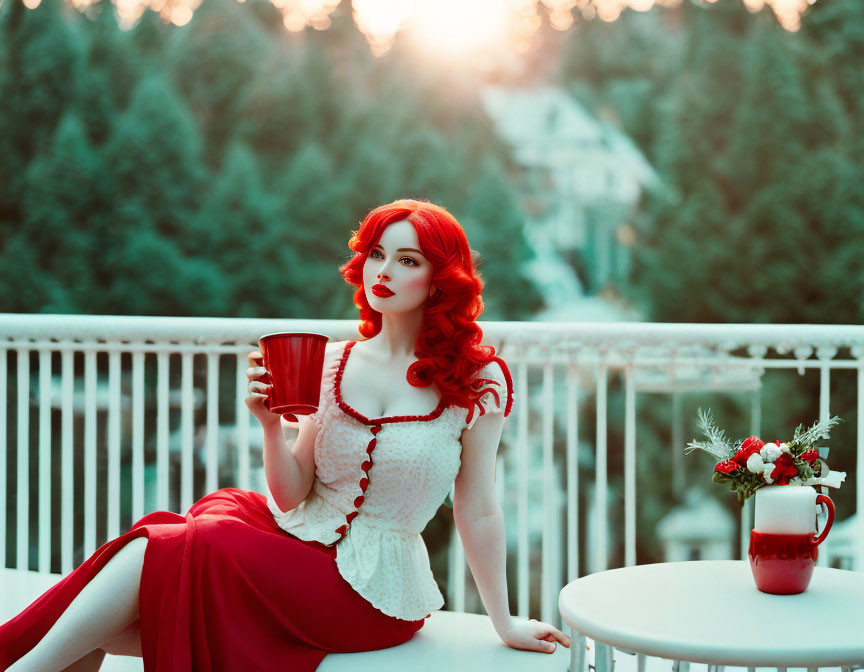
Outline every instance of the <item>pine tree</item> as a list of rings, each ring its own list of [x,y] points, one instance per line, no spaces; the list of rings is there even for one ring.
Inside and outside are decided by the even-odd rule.
[[[3,35],[0,82],[0,98],[3,102],[0,119],[3,159],[0,163],[0,221],[16,221],[20,216],[17,199],[21,191],[26,166],[38,151],[51,143],[56,126],[66,107],[73,100],[82,57],[82,42],[67,18],[68,10],[61,0],[44,0],[35,10],[28,10],[20,2],[11,4],[0,13],[0,31]]]
[[[202,142],[196,122],[172,88],[159,75],[150,75],[139,83],[134,93],[130,106],[118,119],[105,149],[106,161],[114,189],[114,197],[129,211],[140,211],[142,220],[151,222],[158,234],[175,239],[191,252],[195,245],[182,240],[189,217],[197,210],[207,174],[201,162]]]
[[[302,294],[305,300],[298,308],[304,317],[356,317],[356,312],[351,297],[353,289],[348,287],[338,272],[338,267],[353,254],[347,244],[351,234],[368,209],[354,209],[346,178],[346,167],[337,169],[318,143],[309,141],[287,161],[277,183],[279,210],[274,227],[273,245],[285,250],[293,249],[296,261],[295,268],[285,267],[287,288],[293,294]]]
[[[175,30],[169,43],[169,66],[174,89],[181,94],[195,117],[205,140],[206,153],[211,162],[221,155],[238,119],[239,103],[243,98],[245,90],[268,51],[268,46],[260,29],[244,7],[233,0],[209,0],[197,9],[193,21]]]
[[[118,314],[214,315],[222,310],[228,282],[212,261],[198,254],[199,241],[190,233],[192,216],[198,211],[207,173],[201,162],[201,138],[194,119],[162,77],[150,74],[137,85],[128,109],[119,117],[105,149],[105,158],[113,196],[112,221],[115,232],[112,245],[105,251],[105,261],[112,279],[106,298]]]
[[[85,66],[79,78],[77,101],[78,112],[85,124],[91,141],[98,146],[104,143],[110,134],[114,119],[119,112],[128,106],[133,90],[140,77],[141,61],[137,56],[128,35],[119,28],[115,9],[110,0],[100,0],[87,7],[86,18],[81,20],[82,33],[86,36]]]
[[[51,146],[36,158],[29,167],[22,197],[23,221],[22,233],[33,251],[38,271],[49,279],[47,300],[25,312],[38,308],[41,312],[66,313],[89,312],[98,298],[100,285],[94,281],[94,269],[100,264],[99,255],[94,253],[103,242],[102,235],[105,231],[107,195],[100,177],[104,170],[100,157],[90,145],[83,124],[74,112],[68,112],[60,123]]]
[[[542,299],[538,291],[521,269],[528,258],[528,245],[523,233],[524,223],[513,201],[513,195],[505,176],[496,162],[487,159],[481,166],[479,174],[472,184],[472,193],[465,207],[464,213],[455,213],[463,225],[471,245],[481,256],[480,271],[485,283],[483,294],[485,309],[482,319],[489,320],[511,319],[515,316],[530,314],[542,308]]]
[[[211,261],[218,267],[230,289],[224,298],[220,313],[226,316],[251,317],[277,317],[297,314],[304,303],[304,282],[307,277],[298,261],[302,258],[294,244],[285,240],[284,231],[286,223],[277,217],[276,199],[264,190],[255,156],[242,143],[236,142],[229,147],[222,169],[208,194],[195,222],[193,235],[198,245],[198,255]]]

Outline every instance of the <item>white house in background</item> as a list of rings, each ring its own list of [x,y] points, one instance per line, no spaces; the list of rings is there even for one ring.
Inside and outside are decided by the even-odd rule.
[[[732,559],[736,525],[731,514],[715,499],[709,496],[700,488],[692,488],[685,493],[685,503],[671,511],[657,524],[657,534],[664,545],[664,561],[669,562],[695,560],[723,560]]]
[[[528,269],[543,293],[548,309],[535,320],[632,320],[640,318],[631,309],[585,295],[625,281],[629,267],[629,248],[636,239],[632,223],[643,189],[660,183],[657,175],[630,139],[611,124],[593,117],[563,89],[552,87],[521,88],[489,85],[482,90],[483,104],[499,135],[511,148],[514,161],[523,172],[519,180],[522,209],[526,217],[526,235],[536,254],[535,268]],[[572,256],[581,257],[588,286],[583,285],[573,267],[566,259]]]

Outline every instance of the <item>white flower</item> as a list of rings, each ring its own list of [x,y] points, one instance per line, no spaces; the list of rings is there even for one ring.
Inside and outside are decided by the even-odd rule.
[[[764,463],[761,457],[758,453],[753,453],[748,459],[746,465],[748,470],[753,473],[762,473],[764,470]]]
[[[770,476],[775,467],[773,463],[769,463],[764,465],[763,475],[765,480],[767,484],[772,484],[774,479]]]
[[[779,447],[782,452],[784,452],[789,453],[791,449],[790,448],[789,444],[785,442],[782,442]]]
[[[799,477],[794,477],[790,480],[789,484],[799,486],[804,485],[804,481]]]
[[[760,454],[764,462],[769,463],[773,463],[782,453],[781,447],[774,443],[768,443],[761,449]]]
[[[806,481],[805,485],[821,485],[834,488],[839,488],[841,483],[846,480],[846,472],[834,471],[828,471],[826,474],[827,466],[823,462],[823,476],[819,477],[814,477]]]

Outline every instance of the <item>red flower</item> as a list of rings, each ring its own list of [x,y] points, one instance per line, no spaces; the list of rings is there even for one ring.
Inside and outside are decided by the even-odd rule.
[[[720,472],[724,474],[730,474],[734,472],[740,468],[739,464],[732,460],[728,460],[718,463],[715,467],[715,471]]]
[[[794,463],[792,456],[788,453],[782,453],[774,462],[775,468],[771,473],[771,477],[776,485],[785,485],[789,483],[790,479],[798,475],[798,471]]]
[[[731,459],[741,467],[745,467],[750,456],[756,453],[758,453],[765,444],[761,439],[754,435],[746,439],[736,453]]]
[[[800,459],[801,459],[807,462],[812,466],[819,457],[818,451],[814,449],[810,449],[800,455]]]

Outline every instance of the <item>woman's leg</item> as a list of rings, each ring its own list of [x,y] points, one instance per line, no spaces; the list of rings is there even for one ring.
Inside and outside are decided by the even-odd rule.
[[[98,672],[106,654],[105,650],[95,649],[85,656],[71,665],[65,668],[62,672]]]
[[[138,606],[138,596],[147,538],[137,537],[126,544],[84,587],[38,644],[9,668],[6,672],[61,672],[71,665],[81,663],[83,659],[118,635],[139,618]]]

